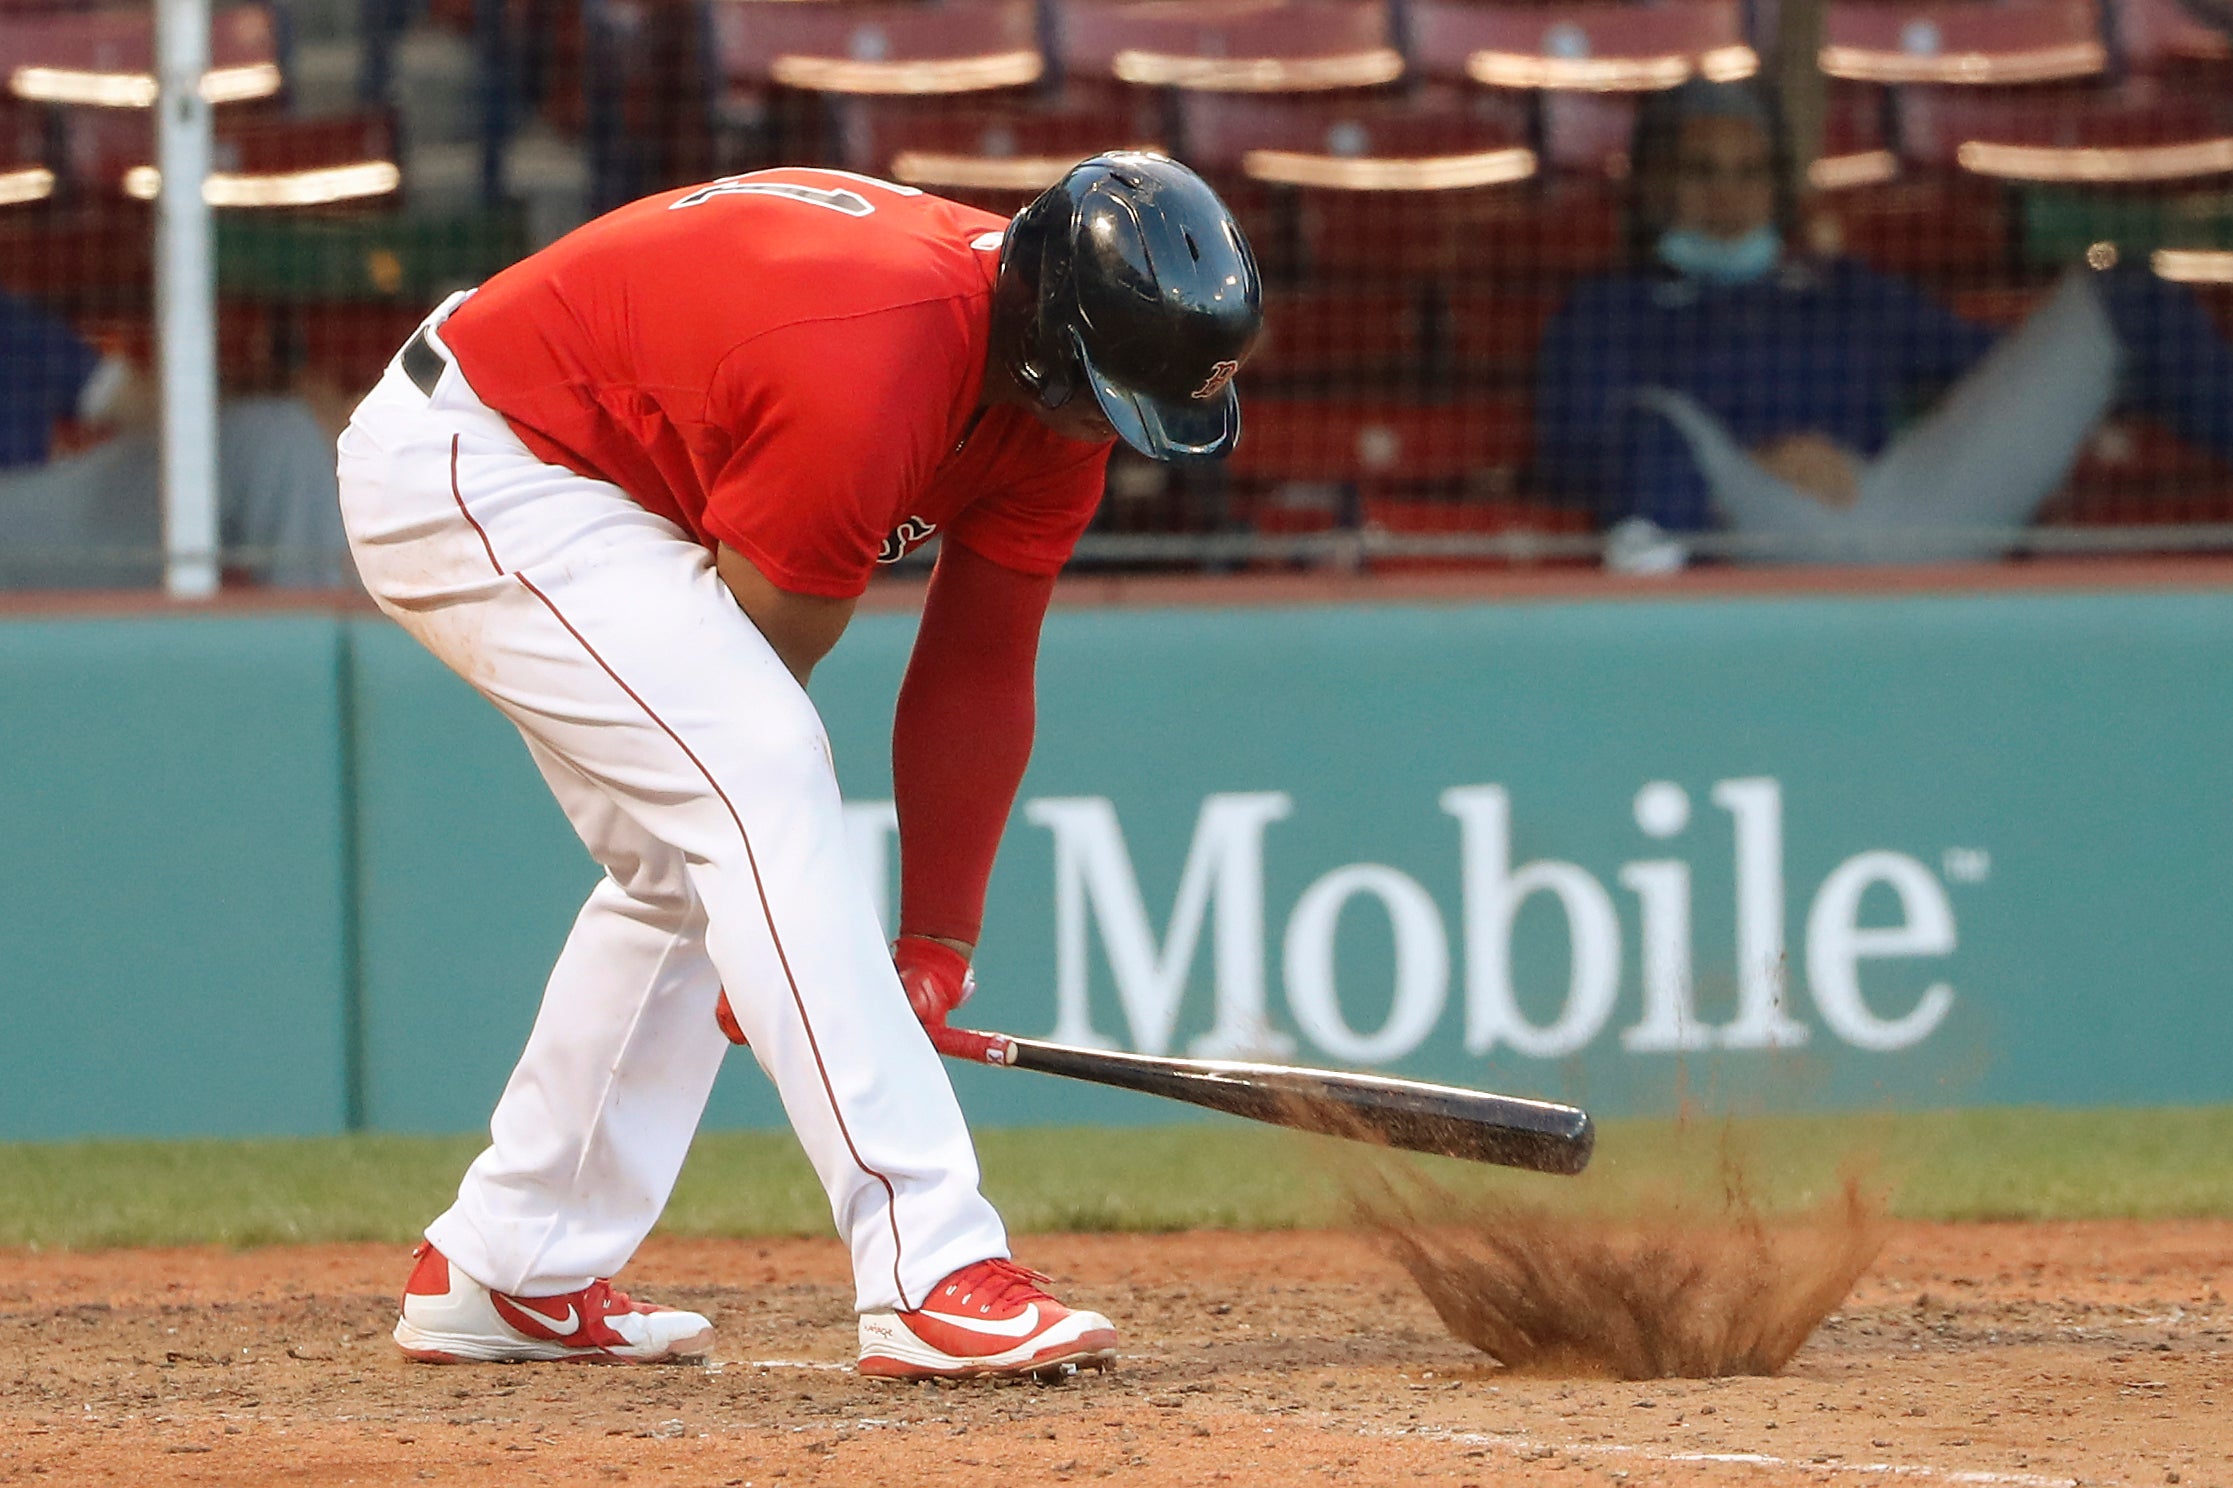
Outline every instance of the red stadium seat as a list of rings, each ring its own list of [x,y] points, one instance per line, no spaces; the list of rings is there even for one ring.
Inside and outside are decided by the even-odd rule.
[[[2105,426],[2088,445],[2065,491],[2046,515],[2053,522],[2087,526],[2233,522],[2233,467],[2207,452],[2190,445],[2151,419],[2124,419]]]
[[[1245,514],[1250,528],[1259,534],[1274,536],[1297,536],[1331,531],[1341,526],[1343,513],[1339,502],[1320,489],[1308,487],[1298,489],[1290,487],[1258,494],[1245,503]]]
[[[937,5],[835,0],[726,0],[711,7],[713,46],[720,78],[729,89],[752,89],[771,83],[815,92],[872,96],[970,93],[1028,85],[1044,71],[1031,0],[955,0]]]
[[[2003,284],[1972,286],[1951,291],[1944,296],[1945,305],[1965,319],[2004,329],[2014,328],[2044,301],[2053,285],[2020,285]]]
[[[1446,404],[1402,404],[1344,400],[1256,398],[1246,404],[1247,433],[1226,464],[1233,479],[1263,483],[1285,481],[1334,482],[1384,489],[1405,485],[1483,482],[1491,471],[1515,471],[1525,464],[1530,444],[1530,419],[1525,403],[1507,398],[1480,398]]]
[[[2114,28],[2127,65],[2143,72],[2199,70],[2216,75],[2221,82],[2233,59],[2233,37],[2200,21],[2176,0],[2114,0],[2111,9]]]
[[[1810,245],[1820,250],[1848,253],[1882,270],[1941,283],[1973,282],[2006,275],[2012,260],[2012,226],[2006,193],[1978,181],[1925,176],[1818,196],[1810,214]]]
[[[1414,0],[1410,12],[1411,51],[1418,69],[1430,75],[1538,97],[1547,167],[1615,177],[1624,173],[1633,126],[1635,94],[1676,86],[1691,76],[1739,79],[1757,72],[1758,58],[1745,40],[1738,0],[1661,0],[1657,3],[1588,3],[1554,7],[1525,3],[1481,3],[1477,0]]]
[[[1434,89],[1412,99],[1359,95],[1334,98],[1255,97],[1209,93],[1185,95],[1181,105],[1182,132],[1189,162],[1206,171],[1242,174],[1272,184],[1340,191],[1417,192],[1452,190],[1522,181],[1536,172],[1524,110],[1495,100],[1470,101],[1448,89]]]
[[[327,302],[293,307],[291,313],[304,367],[326,374],[341,388],[369,388],[392,356],[410,336],[427,309],[423,304]]]
[[[2058,81],[2101,74],[2108,63],[2095,0],[1835,0],[1829,5],[1819,66],[1833,77],[1884,84],[2006,85]]]
[[[1426,74],[1500,88],[1591,93],[1635,93],[1672,87],[1697,74],[1723,79],[1751,76],[1758,69],[1758,58],[1746,42],[1738,0],[1660,0],[1631,4],[1589,0],[1572,5],[1484,3],[1480,0],[1413,0],[1409,13],[1412,56]]]
[[[1452,360],[1459,375],[1473,381],[1491,380],[1521,386],[1531,382],[1544,330],[1565,299],[1563,290],[1518,291],[1498,285],[1451,294],[1447,306],[1451,337]]]
[[[1588,512],[1524,501],[1512,495],[1530,446],[1526,403],[1498,398],[1432,405],[1253,398],[1248,402],[1248,434],[1228,464],[1241,489],[1239,504],[1255,531],[1269,535],[1311,534],[1335,529],[1352,508],[1369,532],[1416,538],[1584,534],[1591,528]],[[1500,560],[1477,555],[1374,557],[1374,569],[1415,571],[1533,560],[1522,543],[1519,552]]]
[[[145,109],[155,102],[153,67],[153,6],[138,5],[96,9],[0,13],[0,74],[7,75],[10,95],[28,102]],[[218,10],[212,20],[210,69],[204,80],[204,94],[215,104],[273,97],[283,85],[277,57],[277,26],[269,6],[243,3]]]
[[[325,119],[297,120],[275,115],[219,116],[208,193],[212,205],[224,207],[307,207],[393,196],[401,180],[392,118],[383,111]],[[98,191],[121,191],[144,200],[154,197],[154,125],[148,113],[105,111],[75,112],[64,127],[70,175]]]
[[[1243,374],[1250,386],[1244,400],[1252,410],[1257,391],[1268,384],[1325,391],[1400,385],[1427,364],[1431,353],[1426,343],[1427,317],[1420,297],[1397,290],[1363,289],[1358,291],[1276,290],[1266,295],[1264,333]]]
[[[1053,183],[1070,165],[1089,155],[1120,148],[1166,148],[1160,117],[1152,96],[1110,97],[1087,95],[1046,99],[1038,97],[952,100],[861,99],[847,132],[848,163],[861,170],[944,194],[1014,209],[1025,198]]]
[[[1111,79],[1135,85],[1232,92],[1310,92],[1386,84],[1402,75],[1404,59],[1390,44],[1388,9],[1380,0],[1081,0],[1055,0],[1054,43],[1067,77],[1074,83]]]
[[[1504,498],[1444,499],[1367,492],[1360,503],[1366,530],[1407,538],[1571,536],[1588,534],[1593,524],[1586,510]],[[1440,571],[1546,560],[1529,556],[1523,541],[1514,555],[1500,559],[1457,555],[1381,555],[1370,558],[1370,567],[1379,572]],[[1577,555],[1563,561],[1583,564],[1593,559]]]
[[[2189,283],[2187,287],[2217,324],[2221,336],[2233,342],[2233,281],[2222,274],[2208,280]]]
[[[275,387],[281,380],[273,358],[272,309],[267,305],[226,299],[217,305],[218,359],[228,391]],[[156,333],[152,314],[108,311],[73,316],[72,326],[89,344],[123,356],[143,367],[153,365]],[[361,385],[369,387],[371,377]]]
[[[48,199],[53,193],[57,181],[46,160],[44,124],[38,109],[0,96],[0,208],[19,206]]]
[[[2233,173],[2233,99],[2169,86],[2155,78],[2138,78],[2114,90],[2084,86],[1979,92],[1948,89],[1911,89],[1902,101],[1902,150],[1912,161],[1938,167],[1952,167],[1999,180],[2089,185],[2178,182]]]
[[[1820,152],[1809,167],[1809,183],[1816,191],[1831,192],[1884,184],[1899,175],[1899,161],[1886,131],[1889,91],[1876,86],[1831,80],[1826,94]]]
[[[1450,284],[1488,280],[1504,285],[1562,279],[1606,270],[1617,260],[1623,214],[1617,195],[1602,186],[1566,182],[1546,190],[1504,187],[1400,195],[1393,198],[1363,193],[1311,192],[1298,203],[1298,236],[1302,265],[1312,274],[1328,278],[1387,282],[1392,277],[1431,277]]]

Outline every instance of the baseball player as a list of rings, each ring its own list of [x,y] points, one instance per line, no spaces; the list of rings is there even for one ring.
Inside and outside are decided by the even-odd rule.
[[[1161,156],[1122,152],[1084,161],[1011,221],[841,170],[770,169],[658,195],[616,210],[436,310],[393,361],[339,442],[343,515],[363,579],[384,610],[508,717],[605,876],[584,905],[549,980],[534,1028],[453,1206],[427,1228],[394,1337],[415,1360],[659,1360],[706,1352],[713,1332],[704,1316],[635,1301],[610,1286],[663,1209],[732,1035],[772,1079],[852,1251],[863,1374],[909,1378],[1040,1373],[1111,1361],[1119,1336],[1103,1315],[1064,1307],[1010,1253],[933,1042],[964,995],[994,853],[1030,752],[1036,641],[1055,577],[1095,509],[1113,436],[1154,458],[1223,453],[1239,432],[1232,378],[1261,328],[1259,273],[1232,216],[1198,176]],[[935,534],[944,536],[897,709],[892,754],[903,866],[899,937],[888,947],[847,849],[828,741],[804,687],[874,572]]]

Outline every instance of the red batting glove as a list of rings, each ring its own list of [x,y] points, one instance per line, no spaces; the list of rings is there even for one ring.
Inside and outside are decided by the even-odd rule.
[[[967,958],[950,946],[928,938],[903,934],[893,944],[893,959],[902,987],[918,1019],[935,1035],[944,1028],[949,1014],[967,1000],[975,986]]]

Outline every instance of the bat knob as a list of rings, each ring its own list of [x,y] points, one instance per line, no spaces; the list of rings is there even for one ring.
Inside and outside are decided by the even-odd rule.
[[[1004,1066],[1013,1063],[1014,1047],[1012,1041],[1004,1036],[941,1025],[929,1028],[931,1041],[940,1054],[967,1062]]]

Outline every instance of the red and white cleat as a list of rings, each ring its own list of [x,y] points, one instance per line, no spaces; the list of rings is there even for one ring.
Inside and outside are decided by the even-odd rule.
[[[1098,1313],[1068,1309],[1040,1288],[1048,1278],[1004,1259],[988,1259],[963,1268],[939,1283],[922,1307],[912,1311],[862,1314],[859,1321],[860,1345],[858,1368],[861,1375],[905,1379],[1056,1375],[1074,1372],[1079,1367],[1107,1368],[1115,1358],[1119,1335],[1108,1319]]]
[[[424,1242],[413,1252],[418,1261],[402,1297],[402,1315],[392,1335],[407,1358],[430,1363],[556,1361],[651,1364],[705,1353],[713,1341],[712,1324],[700,1314],[636,1302],[601,1279],[578,1291],[552,1296],[522,1297],[491,1291],[457,1271],[433,1245]]]

